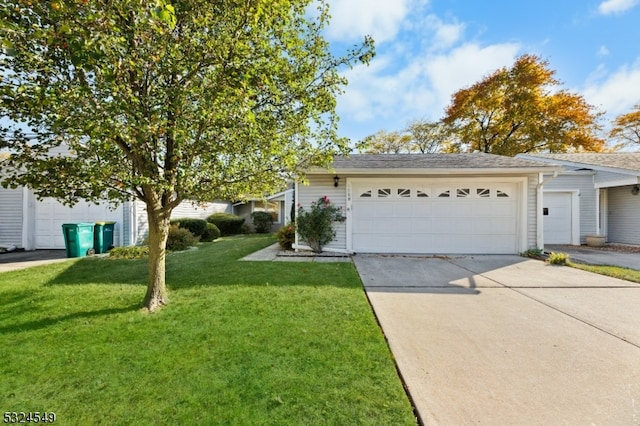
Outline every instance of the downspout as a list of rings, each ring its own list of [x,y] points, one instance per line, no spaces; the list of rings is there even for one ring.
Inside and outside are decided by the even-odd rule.
[[[544,249],[544,240],[543,236],[544,232],[543,223],[543,187],[544,185],[558,177],[558,171],[554,171],[552,176],[545,179],[538,183],[536,187],[537,207],[537,217],[536,221],[537,225],[537,237],[536,241],[539,249]],[[539,180],[543,178],[543,174],[541,172]]]

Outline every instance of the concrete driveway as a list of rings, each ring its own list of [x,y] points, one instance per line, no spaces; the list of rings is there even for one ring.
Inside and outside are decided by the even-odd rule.
[[[640,425],[640,285],[565,267],[548,265],[539,261],[514,256],[408,257],[398,256],[356,255],[353,259],[411,396],[424,424],[458,425],[473,424],[502,425]]]

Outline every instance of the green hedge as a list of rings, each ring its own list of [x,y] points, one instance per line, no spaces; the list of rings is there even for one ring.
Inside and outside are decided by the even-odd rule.
[[[273,221],[273,216],[269,213],[262,211],[257,211],[250,214],[254,225],[255,231],[258,233],[266,233],[270,232],[272,227]]]
[[[200,241],[205,242],[210,242],[220,237],[221,233],[217,226],[212,223],[207,222],[206,225],[206,229],[205,231],[200,238]]]
[[[228,213],[214,213],[207,218],[207,222],[211,223],[217,226],[223,236],[228,235],[233,235],[242,233],[242,226],[246,220],[244,218]]]
[[[187,229],[179,227],[176,225],[172,225],[169,229],[169,234],[167,240],[166,246],[167,250],[172,251],[182,251],[197,244],[200,238],[196,236]]]
[[[189,230],[194,236],[201,237],[205,232],[207,228],[207,221],[203,219],[191,218],[178,218],[170,221],[171,225],[177,225],[181,228]]]

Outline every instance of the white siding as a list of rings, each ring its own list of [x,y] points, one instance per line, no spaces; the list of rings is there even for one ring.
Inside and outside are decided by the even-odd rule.
[[[22,246],[23,212],[23,188],[11,189],[5,189],[0,186],[0,245],[8,246],[9,245]]]
[[[346,179],[341,176],[338,188],[334,187],[333,175],[312,175],[308,176],[309,185],[298,184],[298,200],[295,201],[306,210],[309,210],[311,203],[326,195],[336,207],[341,207],[346,211]],[[336,239],[323,248],[330,250],[346,250],[346,222],[334,224],[334,229],[336,232]]]
[[[608,242],[640,245],[640,195],[634,195],[631,193],[633,186],[623,186],[623,187],[608,188]]]
[[[597,234],[598,224],[597,209],[598,197],[597,199],[598,190],[594,188],[594,178],[593,173],[573,173],[561,174],[555,179],[544,185],[544,191],[551,190],[555,191],[568,190],[579,190],[580,228],[580,242],[585,244],[587,235],[593,235]]]
[[[129,212],[126,216],[132,221],[125,229],[125,242],[129,245],[140,245],[145,243],[149,231],[146,205],[142,201],[136,200],[130,203],[126,203],[131,205]],[[172,219],[183,218],[194,218],[205,219],[210,215],[217,212],[231,212],[232,208],[231,203],[224,201],[219,201],[193,204],[191,201],[184,201],[173,210],[171,216]]]
[[[608,187],[627,184],[634,180],[638,178],[631,175],[612,172],[598,171],[597,170],[594,181],[596,187]]]
[[[537,239],[537,187],[539,180],[538,174],[527,175],[527,200],[526,204],[527,208],[526,216],[527,224],[526,223],[527,245],[527,249],[535,249],[539,247]]]
[[[170,217],[174,219],[181,218],[189,218],[206,219],[210,214],[224,212],[231,213],[232,207],[231,203],[224,201],[216,201],[212,202],[196,203],[189,201],[184,201],[174,209]]]

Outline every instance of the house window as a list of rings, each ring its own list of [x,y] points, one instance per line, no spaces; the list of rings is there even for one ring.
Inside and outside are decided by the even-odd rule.
[[[366,191],[360,195],[360,198],[371,198],[372,196],[372,191],[370,190],[368,190]]]
[[[451,192],[450,190],[446,190],[442,192],[437,196],[440,198],[449,198],[451,194]]]
[[[489,198],[490,196],[490,189],[486,188],[477,188],[476,193],[478,197],[483,198]]]
[[[382,189],[378,189],[378,198],[386,198],[390,196],[391,194],[391,189],[389,188],[380,188]]]
[[[507,193],[500,190],[497,190],[497,195],[495,195],[499,198],[507,198],[510,196]]]
[[[468,188],[458,188],[456,191],[456,196],[459,198],[464,198],[469,196],[470,194],[470,189]]]
[[[404,198],[409,198],[411,195],[411,190],[409,189],[402,188],[398,188],[397,191],[399,197]]]
[[[254,212],[263,211],[268,212],[272,216],[274,223],[280,223],[280,202],[268,202],[256,201],[254,205]]]
[[[416,193],[418,198],[428,198],[429,196],[427,192],[421,190],[417,190]]]

